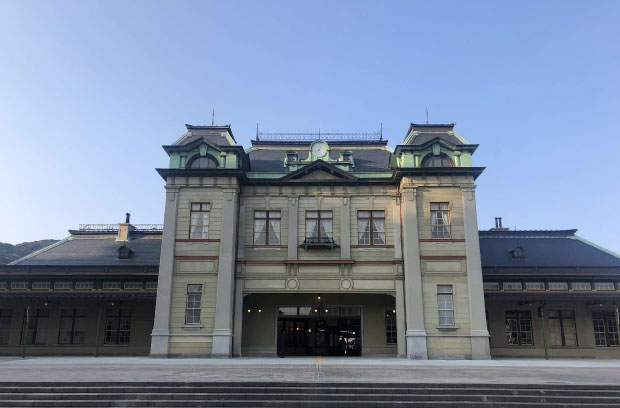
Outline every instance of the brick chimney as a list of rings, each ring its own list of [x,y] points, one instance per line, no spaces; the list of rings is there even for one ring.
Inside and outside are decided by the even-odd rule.
[[[126,213],[125,216],[126,216],[125,221],[124,223],[119,223],[118,226],[118,232],[116,240],[118,242],[125,242],[130,240],[131,238],[131,232],[135,229],[130,223],[130,213]]]
[[[495,217],[495,227],[490,229],[490,231],[509,231],[509,228],[504,228],[502,225],[502,217]]]

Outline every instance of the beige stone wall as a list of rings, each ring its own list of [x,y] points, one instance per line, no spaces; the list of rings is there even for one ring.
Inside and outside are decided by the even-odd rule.
[[[487,300],[486,304],[489,322],[491,352],[493,357],[544,357],[544,345],[542,320],[538,315],[538,307],[540,302],[536,301],[522,305],[517,301]],[[554,310],[574,310],[576,323],[578,347],[548,346],[548,353],[551,358],[620,358],[620,347],[595,346],[592,312],[601,310],[614,311],[616,310],[608,307],[601,309],[598,303],[582,301],[547,301],[544,308],[545,311]],[[526,346],[508,345],[506,339],[506,331],[505,312],[513,310],[528,310],[532,314],[533,346]],[[549,345],[549,325],[547,317],[545,321],[547,342]]]
[[[27,306],[30,304],[31,310],[38,309],[45,309],[49,310],[48,330],[45,345],[28,345],[26,349],[26,355],[94,355],[96,351],[96,341],[99,345],[98,349],[99,355],[148,355],[150,348],[150,335],[153,325],[154,301],[136,301],[132,300],[100,301],[102,308],[99,330],[99,337],[97,337],[97,330],[99,311],[96,300],[77,300],[48,301],[47,307],[43,301],[34,300],[30,302],[23,299],[5,299],[0,302],[0,309],[7,309],[12,311],[12,318],[8,345],[0,345],[0,355],[21,355],[24,347],[20,344],[23,322]],[[61,314],[62,308],[83,308],[87,312],[84,344],[68,345],[62,345],[58,344]],[[131,310],[132,314],[130,343],[126,345],[120,345],[104,344],[105,324],[107,310],[116,310],[120,308]]]

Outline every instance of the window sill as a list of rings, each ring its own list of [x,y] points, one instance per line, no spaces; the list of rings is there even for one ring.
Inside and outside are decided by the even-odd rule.
[[[437,329],[441,331],[455,331],[459,329],[460,329],[460,325],[456,324],[454,325],[437,325],[436,328]]]
[[[180,327],[185,330],[196,330],[200,329],[204,327],[202,324],[183,324],[185,325],[181,325]]]

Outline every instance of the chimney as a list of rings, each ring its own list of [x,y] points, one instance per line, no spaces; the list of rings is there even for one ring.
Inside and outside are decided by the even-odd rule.
[[[118,223],[118,232],[116,240],[118,242],[125,242],[131,240],[131,232],[135,229],[130,223],[130,213],[125,213],[125,223]]]
[[[503,228],[502,223],[502,217],[495,217],[495,227],[490,229],[490,231],[509,231],[509,228]]]

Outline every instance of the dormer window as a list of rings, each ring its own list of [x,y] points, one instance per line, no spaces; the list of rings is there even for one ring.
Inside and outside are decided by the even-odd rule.
[[[437,156],[429,155],[424,159],[422,163],[422,167],[430,168],[433,167],[452,167],[454,166],[450,158],[443,154]]]
[[[118,248],[118,259],[129,259],[133,253],[133,251],[128,247],[124,245],[122,245],[122,246]]]
[[[525,253],[522,247],[517,247],[509,251],[510,252],[512,256],[512,260],[519,261],[526,260]]]
[[[287,163],[296,162],[298,161],[298,156],[297,152],[292,151],[288,151],[286,154],[287,159]]]
[[[352,158],[352,153],[350,151],[346,151],[342,153],[342,160],[346,162],[350,162]]]
[[[190,162],[189,168],[194,169],[198,169],[217,168],[218,166],[218,162],[214,158],[210,156],[205,156],[207,157],[198,157],[194,159]]]

